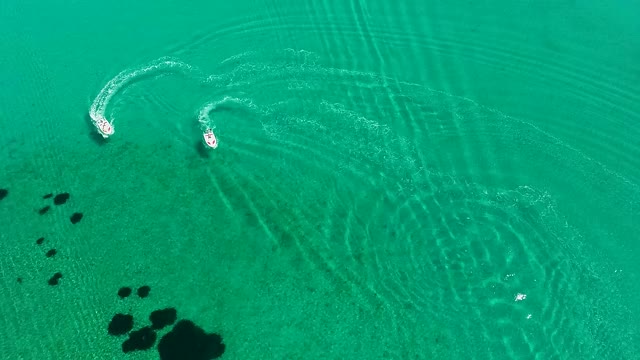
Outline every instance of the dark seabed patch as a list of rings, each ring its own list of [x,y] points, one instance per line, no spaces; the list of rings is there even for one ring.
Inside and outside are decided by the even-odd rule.
[[[9,193],[7,189],[0,189],[0,200],[3,200],[8,194]]]
[[[55,205],[60,205],[65,204],[68,199],[69,199],[70,195],[69,193],[63,193],[56,195],[53,200]]]
[[[154,311],[150,314],[149,319],[152,324],[152,328],[158,330],[173,324],[177,319],[177,312],[175,308],[165,308],[167,309],[157,310]]]
[[[129,338],[122,343],[122,351],[126,353],[138,350],[144,351],[145,350],[149,350],[154,344],[157,338],[156,332],[147,326],[135,331],[134,331],[129,334]]]
[[[225,352],[226,348],[221,335],[214,333],[207,333],[193,322],[189,320],[178,320],[177,309],[170,306],[152,311],[148,317],[150,324],[138,324],[139,329],[134,331],[135,322],[132,314],[115,313],[107,327],[108,334],[112,336],[125,336],[125,340],[121,344],[122,353],[129,353],[137,351],[147,351],[156,347],[161,360],[210,360],[218,358]],[[62,205],[67,203],[70,198],[70,194],[66,192],[55,195],[49,192],[41,197],[45,199],[52,199],[53,204],[44,206],[38,210],[39,215],[43,215],[52,211],[53,205]],[[137,287],[136,293],[140,299],[149,298],[151,288],[148,284]],[[133,287],[123,286],[117,290],[117,295],[122,299],[129,298],[133,292]],[[61,285],[62,272],[58,271],[46,281],[51,286]],[[83,219],[83,212],[73,212],[69,218],[71,223],[76,224]],[[46,246],[50,248],[44,253],[47,258],[58,257],[57,249]],[[4,199],[9,195],[9,191],[5,189],[0,189],[0,200]],[[44,244],[46,240],[44,236],[36,239],[36,243],[39,247]],[[23,284],[23,277],[17,277],[17,284]],[[60,260],[64,264],[65,256]],[[101,329],[104,333],[104,322]],[[58,264],[58,259],[52,261]]]
[[[158,345],[158,349],[161,360],[208,360],[220,357],[225,352],[225,346],[220,335],[212,333],[208,334],[202,329],[189,320],[180,320],[171,331],[162,337]]]
[[[118,291],[118,296],[121,298],[125,298],[129,296],[132,292],[132,289],[129,287],[121,287]]]
[[[82,218],[83,216],[83,214],[81,213],[76,212],[75,214],[74,212],[70,218],[71,223],[74,224],[78,223]]]
[[[127,333],[133,329],[134,321],[133,315],[127,314],[123,314],[117,313],[119,314],[114,315],[108,326],[108,332],[110,335],[117,336],[123,335]]]
[[[62,277],[62,275],[60,272],[56,272],[48,281],[48,284],[52,286],[58,285],[59,281]]]
[[[151,289],[149,286],[145,285],[143,286],[141,286],[137,291],[138,296],[141,298],[146,298],[149,294]]]

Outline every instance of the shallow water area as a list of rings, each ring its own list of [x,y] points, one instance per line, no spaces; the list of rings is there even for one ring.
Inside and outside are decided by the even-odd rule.
[[[0,239],[5,255],[0,260],[0,320],[6,330],[0,344],[7,359],[115,358],[170,359],[166,344],[187,344],[187,338],[208,343],[209,358],[238,359],[512,359],[632,359],[639,351],[640,331],[633,301],[640,292],[637,234],[640,229],[640,173],[638,65],[631,62],[640,46],[630,4],[553,3],[562,16],[520,2],[499,8],[465,2],[397,3],[370,1],[191,3],[155,2],[84,4],[25,3],[11,0],[0,5],[0,35],[10,51],[0,54],[3,104],[0,115]],[[91,118],[106,117],[116,131],[106,139],[98,135]],[[211,127],[220,145],[208,150],[201,134]],[[151,313],[170,317],[163,329],[152,328]],[[195,332],[185,338],[168,336],[174,328]],[[123,330],[107,331],[116,313]]]

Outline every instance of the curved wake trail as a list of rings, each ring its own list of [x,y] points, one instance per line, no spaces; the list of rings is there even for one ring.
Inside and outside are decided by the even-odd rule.
[[[221,105],[229,104],[230,103],[244,105],[254,109],[255,106],[249,100],[245,99],[238,98],[230,96],[226,96],[220,100],[214,101],[209,102],[202,106],[198,112],[198,121],[202,130],[205,131],[208,129],[212,129],[212,130],[216,128],[213,120],[210,114],[213,112]]]
[[[203,105],[198,112],[198,120],[206,145],[212,148],[217,148],[218,144],[214,134],[215,125],[213,119],[210,114],[220,106],[230,103],[244,105],[255,110],[255,106],[250,100],[237,98],[230,96],[226,96],[220,100],[215,101],[211,101]]]
[[[166,71],[174,71],[180,73],[190,73],[194,68],[190,65],[179,60],[167,57],[163,57],[137,68],[124,70],[118,74],[104,86],[94,100],[90,108],[89,114],[94,124],[100,133],[106,138],[109,134],[104,133],[101,127],[106,122],[113,128],[112,122],[108,120],[105,114],[108,106],[112,98],[120,91],[132,82],[141,77],[155,72]]]

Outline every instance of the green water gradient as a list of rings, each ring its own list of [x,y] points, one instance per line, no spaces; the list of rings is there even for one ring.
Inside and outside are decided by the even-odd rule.
[[[337,1],[134,2],[51,2],[10,0],[0,3],[0,187],[11,191],[0,203],[1,280],[0,285],[0,359],[121,359],[123,339],[107,335],[107,323],[116,312],[134,314],[137,329],[154,309],[175,306],[179,316],[224,336],[226,359],[632,359],[640,352],[639,280],[640,160],[640,27],[633,17],[639,7],[631,2],[519,2],[497,5],[464,1],[429,2]],[[104,86],[122,71],[126,79],[105,102],[104,113],[116,130],[107,142],[98,141],[87,113]],[[203,149],[198,118],[212,122],[220,144],[214,152]],[[40,217],[42,194],[70,191],[71,200]],[[117,288],[147,284],[153,289],[148,299],[118,299]],[[126,77],[160,59],[189,64],[188,71],[162,67],[139,76]],[[51,259],[34,241],[43,235],[58,254]],[[74,226],[67,219],[74,210],[84,212],[83,220]],[[64,276],[55,288],[45,282],[57,270]],[[154,350],[129,356],[139,359],[159,359]]]

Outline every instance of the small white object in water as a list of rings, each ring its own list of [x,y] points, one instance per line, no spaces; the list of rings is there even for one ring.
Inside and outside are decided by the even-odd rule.
[[[529,313],[526,318],[529,319],[532,317],[531,313],[530,315]]]
[[[508,274],[505,276],[505,280],[506,280],[514,276],[516,274],[514,273],[510,273],[512,274]]]
[[[515,298],[515,301],[521,301],[525,299],[526,299],[526,294],[524,294],[518,293]]]

